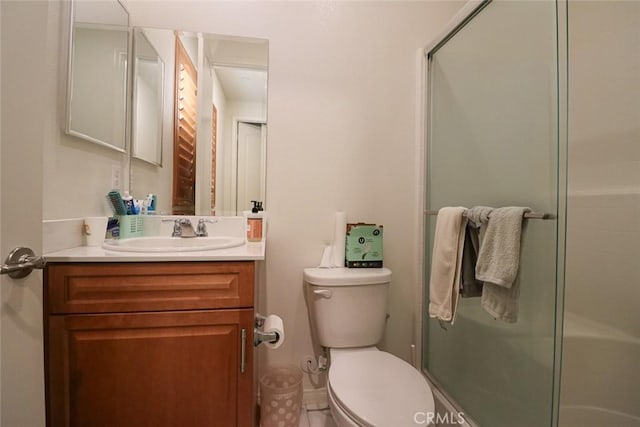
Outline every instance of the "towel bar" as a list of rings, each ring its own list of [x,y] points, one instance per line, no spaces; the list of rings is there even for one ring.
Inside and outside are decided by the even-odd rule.
[[[545,213],[529,212],[522,215],[526,219],[543,219],[543,220],[556,218],[553,214]],[[438,215],[438,210],[426,210],[423,212],[427,215],[431,215],[435,216]],[[466,213],[462,215],[466,217]]]

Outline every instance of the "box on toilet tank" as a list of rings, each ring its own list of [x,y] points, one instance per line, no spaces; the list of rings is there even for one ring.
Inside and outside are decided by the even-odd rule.
[[[345,252],[346,266],[350,268],[379,268],[383,267],[383,225],[359,223],[355,224],[351,223],[347,225],[345,244]]]

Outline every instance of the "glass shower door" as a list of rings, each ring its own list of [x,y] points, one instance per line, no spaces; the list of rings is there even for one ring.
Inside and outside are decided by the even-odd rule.
[[[493,1],[443,44],[430,52],[429,59],[429,90],[427,191],[428,209],[434,210],[446,206],[527,206],[536,211],[558,215],[559,181],[559,162],[557,14],[555,2],[530,1],[526,2]],[[525,220],[520,267],[519,317],[515,324],[494,319],[481,308],[479,298],[460,299],[455,323],[446,330],[424,313],[423,369],[464,410],[465,416],[485,427],[539,427],[552,425],[556,328],[558,220]],[[425,254],[430,261],[435,217],[426,216]]]

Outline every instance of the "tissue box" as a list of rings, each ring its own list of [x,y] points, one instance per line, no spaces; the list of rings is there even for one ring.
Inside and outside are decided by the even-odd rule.
[[[355,224],[347,224],[345,250],[346,266],[350,268],[379,268],[383,267],[383,226],[373,224],[357,223]]]

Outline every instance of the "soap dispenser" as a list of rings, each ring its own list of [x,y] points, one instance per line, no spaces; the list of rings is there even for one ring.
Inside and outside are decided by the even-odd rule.
[[[247,214],[247,241],[252,242],[258,242],[262,240],[263,234],[263,217],[261,213],[263,210],[261,201],[252,200],[253,206],[250,213]]]

